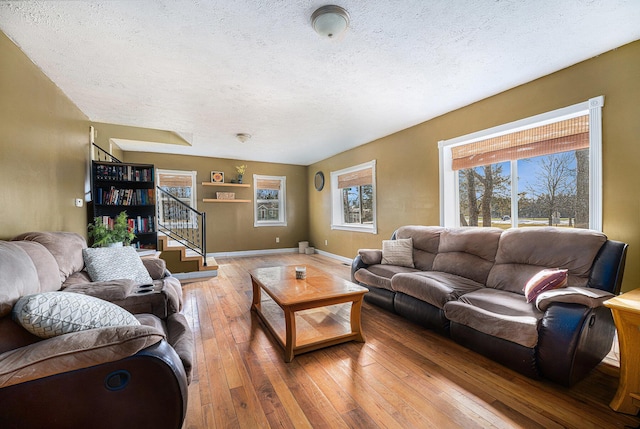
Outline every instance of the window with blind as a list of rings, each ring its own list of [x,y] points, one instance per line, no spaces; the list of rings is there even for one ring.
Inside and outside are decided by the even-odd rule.
[[[556,226],[601,229],[601,111],[604,97],[597,97],[586,102],[480,132],[439,143],[441,178],[441,223],[445,226],[518,227],[551,225]]]
[[[375,160],[339,171],[331,172],[332,206],[332,229],[339,229],[364,232],[377,233],[376,219],[375,188]]]
[[[255,192],[254,207],[254,227],[265,226],[287,226],[286,215],[286,176],[274,176],[254,175],[253,178]]]
[[[196,171],[167,170],[161,169],[157,169],[157,186],[168,192],[176,198],[196,210]],[[186,222],[197,228],[197,222],[192,212],[187,210],[183,210],[174,204],[171,204],[168,197],[163,194],[159,194],[157,201],[158,210],[158,222],[162,224],[169,225],[176,227]],[[173,219],[168,223],[167,219]]]

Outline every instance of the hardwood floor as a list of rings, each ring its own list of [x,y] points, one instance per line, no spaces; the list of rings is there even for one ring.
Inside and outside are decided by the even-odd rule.
[[[362,323],[367,343],[349,342],[298,356],[290,363],[284,363],[282,349],[268,333],[255,314],[249,311],[252,291],[248,270],[260,267],[299,264],[312,265],[349,280],[349,267],[322,255],[283,254],[263,257],[220,259],[218,277],[207,281],[184,285],[185,313],[195,333],[197,363],[189,390],[189,403],[184,428],[451,428],[622,428],[640,426],[640,418],[613,412],[608,405],[617,388],[619,369],[603,363],[584,380],[569,390],[549,382],[529,379],[460,346],[450,340],[367,303],[362,307]]]

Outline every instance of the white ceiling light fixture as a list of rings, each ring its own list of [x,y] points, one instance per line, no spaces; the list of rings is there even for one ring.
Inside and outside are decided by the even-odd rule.
[[[334,5],[325,5],[316,10],[311,17],[312,26],[319,35],[329,38],[334,38],[347,29],[350,19],[348,12],[342,7]]]
[[[241,142],[241,143],[245,143],[247,141],[251,138],[251,135],[246,133],[237,133],[236,136],[237,140]]]

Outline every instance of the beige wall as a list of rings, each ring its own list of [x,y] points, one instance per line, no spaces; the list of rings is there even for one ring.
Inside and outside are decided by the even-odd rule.
[[[298,247],[298,241],[308,240],[308,230],[307,167],[272,163],[250,162],[216,158],[159,154],[155,153],[125,152],[124,162],[149,163],[154,164],[156,168],[176,170],[197,171],[197,210],[206,212],[207,222],[207,253],[218,252],[241,251]],[[279,176],[286,176],[287,226],[254,227],[253,202],[253,174]],[[224,171],[226,183],[236,176],[235,166],[242,164],[248,165],[243,182],[251,184],[251,188],[223,188],[202,186],[201,182],[210,182],[211,170]],[[236,192],[236,199],[249,199],[252,203],[203,203],[202,198],[215,198],[215,192]],[[277,236],[281,242],[274,242]]]
[[[64,230],[86,234],[87,217],[86,209],[74,207],[74,198],[84,198],[86,172],[89,154],[89,123],[87,117],[0,31],[0,239],[6,239],[29,230]]]
[[[396,227],[407,224],[426,224],[437,225],[439,221],[439,186],[437,142],[585,101],[599,95],[605,95],[605,106],[603,110],[603,219],[604,231],[610,238],[630,243],[623,290],[637,288],[640,280],[640,172],[640,42],[640,40],[584,62],[389,136],[314,164],[309,168],[310,234],[311,242],[322,250],[352,258],[360,247],[379,248],[381,240],[388,238]],[[367,161],[377,159],[378,235],[330,230],[330,188],[328,184],[322,192],[314,191],[312,179],[316,171],[323,171],[329,183],[329,172]]]

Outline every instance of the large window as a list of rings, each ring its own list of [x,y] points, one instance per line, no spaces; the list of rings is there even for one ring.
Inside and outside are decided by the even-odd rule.
[[[439,143],[441,182],[441,223],[445,226],[479,226],[518,227],[550,225],[602,230],[601,188],[601,110],[604,99],[599,97],[586,102],[480,132]]]
[[[174,228],[182,225],[186,223],[193,227],[197,227],[197,223],[193,214],[190,210],[186,210],[174,201],[178,200],[195,209],[196,209],[196,171],[190,171],[168,170],[157,169],[157,186],[173,196],[175,199],[169,197],[164,194],[159,193],[157,198],[158,220],[159,224]]]
[[[332,229],[339,229],[364,232],[377,233],[376,220],[375,160],[363,164],[331,173],[332,205]]]
[[[255,193],[254,206],[254,226],[287,226],[286,215],[286,176],[273,176],[253,175]]]

